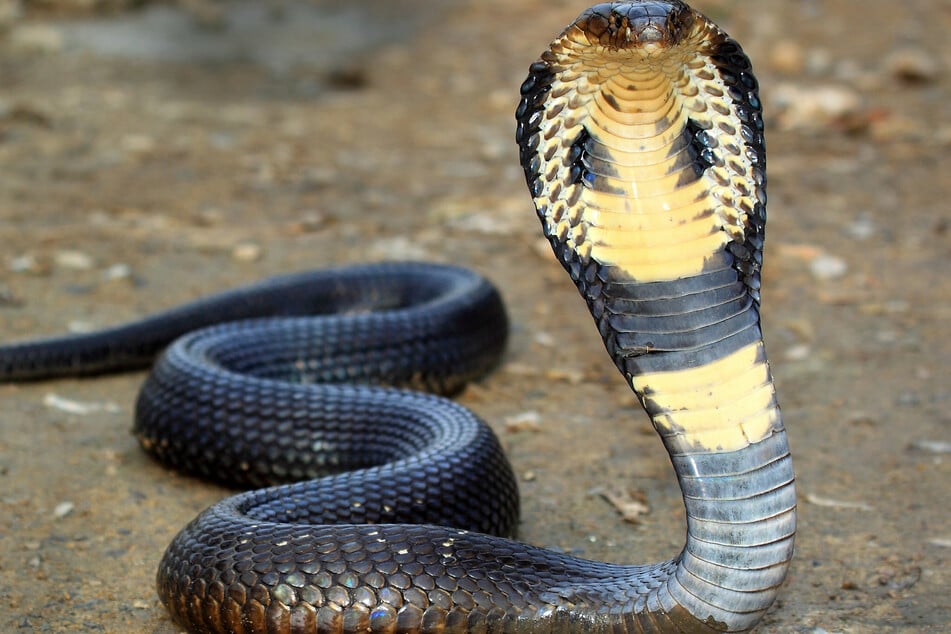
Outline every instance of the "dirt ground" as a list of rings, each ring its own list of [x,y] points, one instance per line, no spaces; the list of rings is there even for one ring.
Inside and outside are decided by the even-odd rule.
[[[513,114],[525,70],[553,36],[585,6],[568,0],[317,3],[287,2],[265,13],[237,0],[209,18],[166,10],[64,19],[54,14],[27,14],[0,36],[0,341],[110,324],[269,274],[368,260],[410,258],[459,263],[481,271],[501,286],[514,324],[505,364],[459,399],[495,426],[519,475],[524,508],[520,536],[528,542],[616,562],[642,562],[672,556],[682,544],[683,512],[668,458],[610,362],[578,294],[544,247],[516,157]],[[745,45],[762,84],[768,127],[770,207],[762,316],[798,475],[801,520],[796,557],[782,595],[758,631],[782,633],[951,632],[951,383],[949,379],[951,299],[948,162],[951,140],[951,5],[940,0],[902,2],[830,0],[748,2],[699,0],[695,2]],[[168,542],[195,514],[227,491],[171,472],[146,458],[128,431],[140,375],[0,386],[0,632],[178,632],[154,594],[155,566]],[[650,510],[627,523],[602,494],[617,491],[643,496]]]

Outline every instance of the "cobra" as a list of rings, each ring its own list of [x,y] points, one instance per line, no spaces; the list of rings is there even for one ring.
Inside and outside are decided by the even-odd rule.
[[[0,347],[0,379],[13,380],[109,371],[148,364],[157,350],[179,335],[155,365],[138,398],[135,429],[144,448],[175,467],[231,484],[271,485],[226,499],[203,512],[173,540],[159,566],[157,590],[175,620],[195,632],[295,633],[418,632],[737,632],[751,629],[775,600],[792,556],[796,517],[793,469],[761,335],[759,308],[766,197],[763,127],[756,81],[742,49],[707,18],[677,0],[601,3],[580,14],[529,69],[516,115],[520,159],[545,235],[591,310],[610,355],[650,416],[670,456],[687,506],[687,539],[681,554],[657,565],[620,565],[583,560],[509,539],[519,514],[515,480],[490,428],[451,400],[373,384],[387,382],[450,393],[492,367],[503,350],[507,321],[498,293],[479,276],[451,267],[415,264],[369,266],[280,277],[96,334]]]

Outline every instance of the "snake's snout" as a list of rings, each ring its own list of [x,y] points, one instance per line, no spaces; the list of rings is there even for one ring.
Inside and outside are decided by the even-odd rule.
[[[690,8],[678,1],[660,0],[640,0],[631,2],[613,2],[594,5],[581,15],[575,23],[587,36],[590,42],[617,49],[642,49],[646,52],[675,45],[690,28],[694,15]]]

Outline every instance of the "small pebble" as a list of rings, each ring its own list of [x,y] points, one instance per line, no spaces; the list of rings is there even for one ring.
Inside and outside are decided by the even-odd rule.
[[[830,84],[824,85],[802,85],[786,82],[778,85],[773,92],[773,98],[780,110],[776,118],[782,129],[791,130],[821,131],[833,127],[840,126],[845,122],[857,118],[862,108],[862,98],[858,91],[846,86]]]
[[[568,368],[552,368],[545,370],[544,375],[547,378],[554,381],[561,381],[573,384],[580,384],[584,379],[584,373],[580,370]]]
[[[859,510],[864,511],[871,511],[875,509],[872,506],[863,502],[846,501],[823,497],[815,494],[806,493],[803,498],[807,502],[822,507]]]
[[[946,441],[930,440],[923,439],[913,441],[910,446],[914,449],[930,453],[940,454],[945,453],[951,453],[951,442]]]
[[[263,249],[259,244],[248,242],[244,242],[236,245],[234,247],[231,254],[234,259],[243,262],[251,262],[260,260],[263,255]]]
[[[511,433],[516,433],[525,431],[534,432],[540,431],[541,416],[539,412],[535,410],[530,410],[505,418],[505,430]]]
[[[908,391],[904,391],[899,394],[895,400],[896,404],[903,407],[917,407],[920,403],[920,399],[917,394]]]
[[[556,344],[556,340],[550,333],[543,331],[537,331],[533,336],[533,341],[538,344],[545,347],[552,347]]]
[[[516,362],[509,362],[502,367],[503,371],[517,376],[536,377],[543,373],[534,365],[530,364],[523,364]]]
[[[151,152],[156,146],[156,142],[154,138],[150,136],[142,134],[126,134],[121,140],[122,148],[131,153],[138,154]]]
[[[806,59],[802,46],[797,42],[793,40],[780,40],[773,45],[770,52],[769,62],[776,71],[789,74],[799,74],[805,69]]]
[[[875,234],[876,230],[875,224],[871,218],[866,212],[858,216],[855,220],[846,227],[847,234],[854,239],[859,240],[866,240],[870,238]]]
[[[208,137],[210,145],[215,149],[225,151],[232,150],[237,144],[237,140],[234,135],[224,132],[211,132]]]
[[[209,207],[200,210],[194,219],[195,223],[200,226],[215,226],[220,224],[226,220],[226,216],[223,210],[215,207]]]
[[[899,334],[896,330],[884,329],[876,332],[875,337],[876,342],[882,344],[895,344],[899,339]]]
[[[93,321],[77,319],[67,321],[66,328],[67,332],[74,334],[83,334],[93,332],[100,329],[99,325]]]
[[[844,259],[830,254],[820,254],[811,260],[810,265],[810,270],[813,276],[820,280],[827,280],[842,277],[848,270],[848,266]]]
[[[102,412],[117,413],[121,410],[117,404],[110,401],[98,402],[100,401],[81,401],[60,396],[54,393],[47,393],[43,399],[43,403],[46,407],[78,416],[83,416],[98,412]]]
[[[424,259],[429,255],[429,250],[417,242],[412,240],[405,236],[394,236],[392,237],[378,239],[369,245],[368,252],[372,258],[391,259],[395,260]]]
[[[810,346],[806,344],[797,344],[786,349],[785,354],[785,359],[792,361],[802,361],[807,359],[812,355],[812,350]]]
[[[132,270],[130,265],[123,263],[118,263],[107,268],[102,274],[103,280],[110,281],[129,279],[132,275]]]
[[[298,219],[292,223],[291,228],[293,232],[298,234],[315,232],[325,228],[330,224],[330,218],[318,211],[313,210],[309,210],[301,213]]]
[[[816,76],[824,75],[829,73],[836,58],[829,50],[818,46],[810,46],[807,48],[806,61],[806,71],[810,74]]]
[[[0,284],[0,307],[21,307],[25,302],[13,292],[9,287],[4,284]]]
[[[60,250],[55,253],[54,258],[54,263],[60,267],[73,270],[89,270],[93,268],[95,263],[93,257],[79,250]]]
[[[39,53],[44,54],[57,53],[63,49],[63,37],[60,31],[50,26],[37,24],[33,25],[25,24],[13,28],[9,34],[9,42],[14,48],[27,53]]]
[[[889,74],[902,81],[909,83],[929,83],[937,79],[940,72],[940,68],[935,56],[922,49],[916,48],[904,48],[893,51],[884,59],[884,67]]]
[[[71,501],[65,501],[58,504],[54,509],[53,513],[56,518],[63,518],[70,514],[74,510],[75,506]]]
[[[47,258],[28,253],[10,259],[8,265],[10,271],[16,273],[26,273],[34,275],[46,275],[50,274],[52,267],[50,260]]]
[[[878,421],[871,415],[865,412],[860,411],[856,411],[849,414],[846,420],[849,425],[872,427],[878,425]]]

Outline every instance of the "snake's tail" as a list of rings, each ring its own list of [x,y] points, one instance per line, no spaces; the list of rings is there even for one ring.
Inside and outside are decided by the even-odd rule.
[[[115,373],[150,367],[161,351],[177,338],[202,328],[239,320],[356,313],[403,309],[439,313],[439,304],[458,304],[455,299],[480,286],[477,294],[490,292],[484,280],[463,269],[426,263],[401,262],[359,265],[282,275],[205,297],[138,320],[93,332],[2,344],[0,348],[0,383]],[[479,325],[461,315],[456,327],[473,331]],[[459,385],[450,385],[444,390],[439,386],[426,386],[449,393]],[[501,318],[501,332],[505,332],[504,309],[498,308]],[[504,345],[504,336],[498,337],[498,346]],[[471,374],[478,375],[486,369],[480,368]]]
[[[226,321],[264,317],[279,314],[304,314],[307,305],[300,297],[307,297],[307,287],[314,285],[308,273],[274,278],[265,282],[205,297],[138,320],[92,332],[10,343],[0,346],[0,382],[42,380],[61,377],[90,376],[122,372],[150,367],[161,350],[175,339],[193,330]]]

